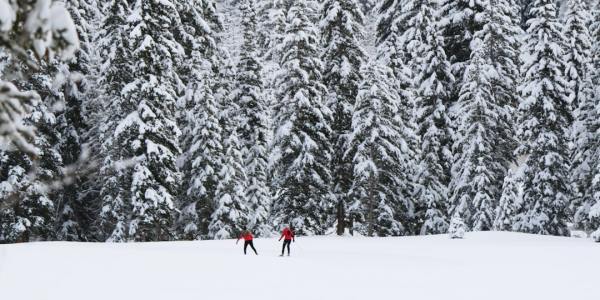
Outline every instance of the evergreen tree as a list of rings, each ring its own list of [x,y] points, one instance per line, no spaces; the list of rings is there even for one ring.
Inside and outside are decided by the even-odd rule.
[[[573,127],[573,136],[574,148],[572,159],[571,177],[573,192],[571,203],[571,207],[574,213],[574,226],[579,229],[589,231],[595,230],[600,223],[598,219],[591,215],[591,208],[596,204],[598,186],[596,180],[599,157],[598,146],[600,141],[598,131],[600,127],[599,116],[600,110],[598,98],[600,78],[600,24],[597,18],[600,12],[595,8],[591,30],[593,34],[591,54],[587,71],[587,75],[581,83],[580,100],[576,115],[576,120]]]
[[[455,83],[451,87],[451,95],[450,100],[453,105],[458,99],[466,68],[470,63],[472,52],[474,51],[472,42],[476,33],[482,29],[485,21],[484,15],[485,5],[485,1],[459,0],[442,0],[440,10],[441,17],[440,22],[440,28],[444,37],[444,47],[447,57],[451,64],[453,74],[456,79]]]
[[[594,95],[584,92],[590,78],[591,64],[591,37],[588,27],[591,17],[588,13],[585,1],[581,0],[569,1],[566,24],[563,31],[567,42],[565,59],[566,67],[565,73],[566,79],[569,83],[569,99],[574,110],[575,120],[572,129],[573,152],[571,158],[571,166],[570,175],[572,191],[569,208],[575,212],[576,225],[583,225],[578,221],[582,215],[577,211],[587,199],[583,192],[591,185],[585,178],[591,176],[589,162],[587,154],[590,149],[587,149],[590,136],[585,123],[588,122],[589,115],[594,108]]]
[[[86,118],[85,103],[96,96],[94,87],[95,81],[96,55],[92,41],[92,35],[100,18],[99,7],[95,1],[85,0],[69,1],[67,6],[74,20],[80,40],[80,49],[75,54],[75,59],[68,64],[61,66],[59,71],[64,78],[64,82],[60,87],[64,94],[65,109],[59,117],[60,130],[62,137],[59,144],[59,150],[64,164],[69,168],[81,169],[77,165],[86,153],[85,144],[90,131],[89,124],[90,118]],[[86,186],[95,182],[94,176],[73,176],[70,183],[61,190],[63,200],[60,206],[57,206],[58,214],[57,227],[57,240],[82,241],[91,239],[93,234],[93,225],[97,212],[98,202],[86,195]],[[87,173],[87,170],[76,170],[75,173]],[[87,164],[82,167],[89,168]]]
[[[96,105],[88,106],[94,117],[94,133],[89,143],[99,149],[96,155],[101,162],[99,176],[102,183],[98,196],[101,200],[101,208],[97,224],[99,239],[115,242],[123,242],[128,240],[128,212],[130,208],[130,204],[127,200],[129,192],[123,188],[128,176],[124,159],[133,156],[124,149],[116,147],[118,142],[114,135],[118,122],[126,117],[126,112],[122,104],[125,100],[121,92],[129,82],[133,81],[133,66],[131,62],[131,55],[128,23],[126,19],[130,12],[129,2],[122,0],[112,0],[106,7],[105,15],[101,23],[97,41],[98,47],[98,52],[101,62],[99,73],[105,75],[98,78],[98,86],[102,98]]]
[[[354,171],[354,177],[350,215],[361,224],[355,224],[360,231],[370,236],[393,236],[408,234],[408,225],[413,221],[414,207],[412,196],[411,176],[414,172],[410,158],[414,156],[406,151],[412,151],[407,145],[407,135],[412,134],[399,119],[398,95],[394,88],[394,77],[391,69],[373,63],[362,68],[362,73],[366,77],[360,87],[352,121],[352,131],[349,141],[350,148],[345,155],[353,155]]]
[[[351,156],[344,156],[348,142],[347,140],[352,126],[352,115],[362,77],[360,70],[365,58],[365,53],[360,44],[360,39],[362,38],[364,17],[357,1],[353,0],[328,0],[323,5],[321,15],[321,34],[324,51],[321,58],[324,63],[323,82],[327,86],[328,93],[326,102],[333,114],[333,120],[330,126],[333,132],[332,143],[337,151],[333,152],[332,162],[333,190],[337,203],[335,215],[337,223],[337,234],[341,235],[345,232],[347,198],[352,182],[352,167]]]
[[[495,141],[494,136],[501,109],[493,97],[492,85],[488,77],[495,71],[484,53],[488,50],[482,46],[482,40],[473,40],[481,46],[473,52],[470,65],[465,69],[465,83],[462,87],[457,105],[458,124],[457,137],[453,148],[456,158],[452,172],[453,176],[450,186],[450,215],[460,215],[466,223],[468,228],[478,231],[491,229],[494,218],[495,200],[498,193],[496,183],[503,174],[495,174],[495,170],[501,169],[493,151]]]
[[[56,191],[52,182],[61,178],[64,165],[59,152],[56,146],[61,138],[57,117],[50,107],[55,104],[61,104],[64,100],[61,93],[54,85],[54,77],[56,73],[58,62],[53,60],[52,63],[42,63],[37,70],[15,61],[15,65],[29,75],[27,80],[19,80],[17,84],[21,90],[37,90],[42,101],[31,107],[31,111],[24,120],[24,125],[37,130],[31,144],[35,150],[35,155],[31,155],[5,147],[0,147],[0,157],[3,157],[3,162],[0,166],[0,177],[3,187],[3,199],[9,199],[13,197],[17,199],[5,210],[0,210],[0,227],[7,242],[25,242],[39,240],[53,240],[56,235],[56,211],[63,201],[63,194]]]
[[[423,3],[420,13],[422,17],[419,26],[419,38],[422,42],[419,52],[420,56],[418,61],[422,68],[415,78],[415,90],[417,111],[416,116],[416,122],[419,126],[417,132],[421,139],[420,164],[417,171],[418,187],[416,194],[416,198],[421,200],[423,212],[422,219],[421,234],[429,234],[446,233],[448,226],[447,207],[447,186],[449,179],[446,171],[446,166],[450,158],[450,153],[448,148],[450,135],[449,126],[450,121],[447,114],[450,85],[455,81],[443,48],[443,38],[437,26],[436,7],[436,1],[430,0]]]
[[[460,214],[469,228],[476,230],[490,230],[493,224],[496,201],[500,196],[503,181],[510,164],[513,160],[513,152],[516,145],[514,137],[513,115],[518,99],[516,91],[519,74],[516,70],[518,42],[514,39],[520,31],[514,21],[508,1],[502,0],[490,0],[484,4],[485,10],[481,16],[485,25],[477,33],[470,47],[475,47],[469,64],[466,69],[459,100],[454,111],[457,130],[453,150],[455,158],[450,188],[451,200],[450,215]]]
[[[213,213],[213,208],[217,191],[218,173],[222,168],[221,159],[223,148],[221,139],[222,129],[219,119],[220,106],[215,99],[213,89],[215,85],[214,78],[219,67],[219,39],[218,35],[221,28],[221,23],[213,2],[204,0],[178,1],[180,18],[183,26],[175,32],[185,51],[185,56],[178,66],[178,73],[183,83],[184,89],[182,94],[178,101],[178,123],[182,130],[180,142],[183,152],[179,160],[179,165],[184,177],[178,204],[181,212],[176,225],[178,236],[185,239],[192,240],[207,236],[210,218]]]
[[[274,184],[277,191],[274,201],[272,214],[274,227],[278,228],[285,224],[292,224],[298,234],[322,234],[326,226],[326,213],[332,206],[329,186],[331,181],[331,174],[329,170],[331,158],[331,113],[325,104],[324,98],[326,87],[320,83],[322,64],[319,59],[318,34],[309,17],[311,13],[305,0],[294,1],[287,15],[286,35],[281,46],[283,55],[280,64],[283,71],[277,83],[279,100],[275,108],[274,167],[275,177]]]
[[[174,201],[180,176],[175,163],[176,157],[180,152],[177,139],[180,133],[174,119],[174,109],[176,98],[177,75],[175,71],[174,61],[182,52],[181,46],[174,40],[172,28],[180,22],[175,6],[170,2],[158,2],[143,0],[136,0],[126,20],[129,40],[126,45],[130,55],[125,63],[132,72],[133,80],[125,84],[118,99],[116,119],[112,144],[114,154],[112,161],[125,159],[131,162],[130,168],[117,174],[119,184],[113,186],[118,196],[108,200],[122,202],[127,230],[125,240],[145,241],[168,240],[174,237],[171,229],[174,221],[175,205]],[[117,34],[121,34],[123,29],[119,27]]]
[[[563,61],[564,37],[557,19],[556,5],[553,0],[536,0],[531,11],[534,18],[529,21],[528,36],[525,48],[525,55],[532,58],[524,64],[525,76],[521,90],[523,101],[519,107],[519,137],[522,143],[517,152],[527,157],[524,169],[524,187],[523,204],[518,214],[515,229],[522,232],[558,235],[568,235],[567,220],[568,222],[567,203],[569,195],[568,180],[568,135],[572,120],[572,114],[568,97],[568,83],[563,75],[564,66]]]
[[[522,178],[516,173],[510,170],[509,170],[504,180],[502,188],[502,192],[499,203],[496,209],[493,229],[499,231],[512,231],[516,215],[519,210],[520,201],[519,188]]]
[[[190,99],[186,102],[193,104],[188,113],[189,124],[185,129],[184,134],[189,140],[187,149],[183,156],[184,164],[182,168],[187,189],[182,199],[181,208],[182,213],[178,222],[178,234],[185,239],[198,239],[204,235],[208,234],[208,228],[213,212],[212,208],[217,195],[217,187],[219,180],[218,173],[222,169],[221,156],[223,152],[222,138],[222,129],[218,117],[219,107],[213,95],[211,78],[213,74],[208,70],[204,70],[201,81],[197,82],[189,95]]]
[[[416,196],[421,202],[424,212],[422,218],[421,234],[429,234],[444,233],[448,230],[447,203],[447,185],[449,179],[445,167],[449,158],[448,141],[450,134],[448,125],[450,121],[447,114],[447,108],[450,86],[454,80],[450,68],[450,64],[447,59],[443,47],[443,40],[437,25],[437,20],[435,12],[436,2],[431,0],[423,3],[421,10],[422,21],[420,27],[422,45],[419,51],[421,55],[418,63],[424,67],[415,78],[417,114],[415,122],[419,125],[417,132],[421,138],[421,151],[420,164],[417,171],[418,185]]]
[[[580,98],[583,97],[581,90],[583,82],[587,77],[591,55],[591,38],[588,26],[591,17],[587,10],[587,6],[584,0],[568,0],[567,20],[563,30],[566,41],[565,56],[564,58],[566,67],[565,76],[570,85],[569,93],[569,99],[572,104],[573,109],[579,108]]]
[[[226,150],[222,153],[223,167],[219,170],[215,201],[210,221],[208,234],[209,238],[220,239],[229,239],[234,238],[239,235],[248,224],[248,209],[245,202],[245,176],[241,150],[239,144],[236,131],[232,131],[231,135],[222,142]]]
[[[263,92],[262,67],[258,59],[258,47],[254,37],[257,27],[257,19],[254,0],[245,0],[242,4],[241,9],[243,18],[242,23],[244,31],[244,42],[237,67],[236,88],[233,93],[234,102],[240,106],[240,114],[241,123],[238,130],[247,180],[245,195],[249,212],[248,228],[258,235],[265,235],[270,232],[268,217],[271,199],[267,178],[268,166],[269,108]]]
[[[412,102],[406,104],[412,106],[413,96],[407,93],[412,84],[411,80],[415,74],[415,70],[411,69],[411,58],[405,49],[406,43],[409,40],[404,36],[410,28],[407,24],[408,18],[406,11],[410,11],[413,6],[409,3],[403,0],[384,0],[377,8],[379,15],[376,26],[377,36],[377,49],[378,59],[383,62],[393,70],[397,81],[397,84],[401,91],[406,94],[402,97]]]
[[[520,37],[522,32],[518,25],[518,17],[515,11],[514,0],[489,0],[485,6],[485,15],[489,18],[481,31],[476,34],[483,40],[483,46],[486,50],[487,55],[494,72],[490,74],[489,78],[495,102],[498,106],[498,119],[494,137],[493,152],[500,168],[493,171],[501,175],[495,183],[498,189],[502,184],[503,179],[506,175],[507,170],[514,161],[514,151],[517,146],[515,129],[517,108],[521,100],[517,89],[522,78],[518,67],[520,63],[519,57],[521,45]]]
[[[38,70],[38,60],[45,60],[57,58],[64,59],[70,59],[79,46],[77,35],[73,21],[62,3],[50,1],[39,2],[34,5],[28,2],[20,1],[2,2],[2,19],[0,19],[0,46],[10,54],[14,56],[14,60],[19,62],[28,69],[34,71]],[[30,110],[31,106],[35,106],[39,98],[35,92],[22,92],[6,80],[22,80],[24,74],[23,69],[20,65],[19,69],[5,70],[3,78],[0,82],[0,141],[8,147],[34,155],[37,150],[31,145],[34,135],[31,128],[24,125],[23,120]],[[34,58],[29,54],[33,54]]]

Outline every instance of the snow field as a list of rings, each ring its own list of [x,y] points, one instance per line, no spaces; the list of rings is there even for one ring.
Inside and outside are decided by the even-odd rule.
[[[465,240],[451,240],[446,235],[424,237],[378,238],[300,237],[293,243],[291,257],[278,257],[281,245],[275,238],[254,240],[260,256],[242,254],[242,240],[237,246],[233,240],[165,243],[107,244],[66,243],[62,242],[0,245],[0,292],[4,300],[76,300],[141,299],[145,300],[172,299],[180,300],[195,299],[258,299],[262,300],[279,299],[296,300],[349,299],[503,300],[538,299],[553,300],[575,299],[580,300],[597,299],[597,270],[600,265],[600,245],[586,239],[564,238],[509,233],[487,232],[483,233],[467,233]]]

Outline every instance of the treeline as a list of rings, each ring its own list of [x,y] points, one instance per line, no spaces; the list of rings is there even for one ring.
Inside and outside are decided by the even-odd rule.
[[[0,89],[0,242],[48,240],[125,242],[233,238],[246,228],[263,237],[290,223],[299,234],[356,233],[373,236],[421,235],[447,233],[451,220],[464,223],[469,230],[502,230],[568,236],[571,224],[600,238],[600,90],[600,14],[597,1],[567,0],[561,15],[556,0],[394,0],[372,1],[346,0],[245,0],[217,3],[212,0],[82,0],[65,2],[79,39],[79,51],[68,53],[76,42],[66,38],[39,50],[40,32],[62,33],[59,24],[33,34],[26,17],[50,2],[0,1],[14,9],[16,18],[0,19],[0,76],[11,90]],[[236,8],[235,20],[225,19],[220,10],[224,4]],[[22,112],[7,109],[9,101],[23,106]],[[17,49],[16,43],[28,40],[35,41]],[[241,34],[232,38],[231,23]]]

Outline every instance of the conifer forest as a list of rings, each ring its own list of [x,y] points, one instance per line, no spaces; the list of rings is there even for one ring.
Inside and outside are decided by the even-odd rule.
[[[573,230],[584,231],[600,242],[600,0],[32,0],[0,0],[0,243],[41,241],[121,242],[232,239],[248,228],[258,237],[268,237],[291,225],[298,235],[404,236],[444,234],[459,224],[469,231],[508,231],[568,237]]]

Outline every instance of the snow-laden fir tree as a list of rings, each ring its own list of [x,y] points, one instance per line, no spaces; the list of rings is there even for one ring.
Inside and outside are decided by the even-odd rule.
[[[597,7],[593,10],[594,16],[591,22],[592,42],[591,55],[587,75],[581,84],[582,89],[579,95],[581,97],[576,116],[577,118],[573,127],[573,138],[574,146],[572,158],[571,178],[572,182],[573,196],[570,204],[574,214],[573,219],[574,227],[581,230],[592,231],[596,230],[600,224],[600,218],[591,216],[591,207],[597,204],[598,194],[598,184],[595,180],[598,173],[600,136],[598,130],[600,126],[600,108],[598,99],[600,82],[600,24],[597,20],[600,12]]]
[[[460,239],[464,238],[465,233],[467,229],[467,227],[463,220],[460,216],[460,214],[455,214],[451,219],[451,221],[449,226],[448,233],[451,239]]]
[[[178,65],[178,73],[184,87],[181,95],[178,100],[178,123],[182,131],[180,142],[183,152],[178,161],[179,167],[183,174],[183,181],[178,205],[181,212],[177,221],[176,230],[179,238],[191,240],[198,239],[207,235],[218,182],[218,172],[222,169],[221,158],[223,149],[221,140],[222,128],[218,118],[220,107],[213,95],[214,79],[216,72],[219,67],[219,40],[220,20],[212,1],[204,0],[178,1],[180,15],[183,26],[176,31],[176,35],[186,53],[182,63]]]
[[[234,130],[223,140],[224,151],[222,154],[222,167],[219,171],[218,176],[218,180],[215,197],[213,201],[212,214],[210,218],[208,237],[211,239],[229,239],[237,237],[248,224],[249,217],[245,199],[246,179],[241,150],[236,131]]]
[[[331,175],[330,169],[331,153],[331,112],[325,104],[326,87],[321,83],[322,63],[319,58],[319,40],[317,30],[309,18],[310,12],[305,0],[294,1],[287,15],[286,35],[281,46],[283,55],[280,63],[282,70],[277,82],[278,100],[275,107],[275,130],[273,146],[274,190],[275,195],[272,214],[274,228],[279,228],[285,224],[292,224],[296,229],[298,234],[322,234],[326,228],[327,213],[332,207],[330,191]]]
[[[592,54],[591,37],[589,27],[591,16],[587,10],[587,6],[584,0],[574,0],[568,2],[567,19],[563,30],[566,39],[565,58],[565,73],[566,79],[569,83],[569,99],[572,105],[575,119],[572,129],[572,137],[573,149],[571,160],[570,178],[572,191],[569,208],[576,212],[586,202],[584,192],[589,186],[590,182],[585,179],[590,177],[590,168],[587,153],[587,146],[590,138],[587,126],[590,110],[594,108],[594,95],[583,90],[589,86]]]
[[[519,75],[517,70],[518,48],[517,36],[520,32],[512,8],[507,0],[490,0],[482,3],[485,12],[480,16],[485,24],[472,41],[471,46],[474,50],[469,64],[465,70],[464,82],[461,88],[459,99],[455,106],[454,118],[457,129],[453,150],[455,157],[450,188],[451,200],[450,215],[460,214],[469,228],[475,230],[490,230],[494,219],[496,202],[500,196],[503,181],[510,164],[513,160],[513,152],[516,145],[514,134],[513,116],[518,99],[516,91]]]
[[[493,229],[499,231],[512,231],[516,215],[519,211],[520,199],[519,189],[522,178],[516,173],[511,170],[509,170],[504,180],[502,188],[502,193],[497,207],[496,208]]]
[[[215,198],[211,202],[204,203],[210,213],[208,238],[215,238],[217,234],[222,238],[227,238],[225,231],[218,228],[228,226],[229,238],[239,233],[244,226],[248,225],[245,195],[246,179],[240,141],[237,136],[241,121],[240,114],[240,104],[233,97],[235,79],[234,66],[228,51],[223,48],[219,48],[218,64],[219,68],[212,89],[218,108],[218,119],[222,130],[221,137],[221,143],[224,149],[219,158],[221,165],[217,170],[218,174],[218,180]]]
[[[411,69],[410,62],[410,58],[404,50],[405,46],[401,41],[405,40],[403,36],[408,29],[406,15],[403,9],[410,10],[411,6],[403,0],[384,0],[375,9],[380,13],[376,22],[377,40],[377,49],[378,59],[388,66],[391,67],[396,77],[401,92],[406,93],[403,98],[413,101],[413,97],[408,92],[412,84],[411,78],[413,77],[415,72]],[[405,105],[414,105],[411,101]]]
[[[450,138],[449,125],[450,120],[447,112],[450,87],[454,80],[443,46],[443,39],[437,25],[437,18],[436,13],[437,5],[435,1],[430,0],[423,3],[421,10],[422,21],[420,25],[421,38],[423,42],[420,51],[419,64],[424,67],[415,78],[415,90],[417,110],[416,121],[418,125],[417,132],[421,139],[421,150],[417,172],[418,185],[416,195],[421,204],[423,210],[421,234],[430,234],[445,233],[448,228],[447,205],[447,186],[449,179],[445,168],[450,155],[448,147]]]
[[[418,186],[415,197],[421,201],[422,217],[423,223],[420,230],[420,234],[434,234],[445,233],[448,227],[447,204],[447,186],[449,179],[445,168],[450,158],[449,141],[451,133],[449,129],[448,104],[450,87],[454,80],[451,69],[443,48],[443,38],[437,26],[437,2],[433,0],[423,2],[420,13],[422,18],[419,24],[419,39],[423,42],[419,50],[420,55],[418,61],[422,68],[414,79],[416,102],[416,121],[418,125],[417,132],[421,139],[420,157],[417,172]]]
[[[31,70],[38,70],[37,61],[31,57],[30,53],[40,60],[59,58],[64,59],[70,59],[79,46],[75,25],[63,3],[50,1],[39,1],[34,4],[23,1],[5,1],[0,2],[2,13],[0,20],[0,47],[6,50],[9,54],[14,55],[15,61],[21,62]],[[35,105],[39,98],[35,92],[22,92],[7,80],[23,80],[23,74],[20,69],[5,70],[3,78],[0,82],[0,142],[9,148],[35,155],[36,149],[29,143],[33,138],[34,134],[31,128],[23,124],[23,117],[28,114],[31,105]]]
[[[177,63],[177,72],[182,82],[184,95],[190,92],[192,86],[201,80],[202,75],[206,67],[213,68],[217,68],[216,56],[218,51],[218,40],[216,28],[220,28],[220,20],[214,9],[214,3],[210,0],[194,0],[190,1],[175,1],[180,18],[182,26],[175,27],[174,33],[177,40],[181,45],[185,52],[185,56],[179,58],[183,61]],[[184,114],[180,114],[179,119],[183,126],[186,126],[186,120],[181,119]],[[181,101],[188,98],[182,97]],[[186,103],[178,103],[185,106]]]
[[[181,212],[177,227],[178,235],[185,239],[198,239],[208,234],[208,226],[213,212],[212,208],[217,195],[217,187],[219,180],[218,173],[223,169],[221,160],[223,155],[222,134],[222,129],[218,118],[219,106],[213,95],[212,86],[212,73],[209,67],[203,71],[198,82],[193,83],[191,92],[187,101],[190,105],[187,118],[190,122],[184,130],[184,134],[189,140],[189,145],[183,155],[183,166],[185,193],[182,197],[181,204]]]
[[[274,55],[278,53],[276,46],[280,44],[285,32],[286,16],[290,1],[288,0],[258,0],[256,5],[257,7],[257,28],[260,29],[255,34],[255,38],[258,44],[261,56],[264,59],[277,60],[279,57]]]
[[[348,138],[352,125],[352,118],[354,107],[362,77],[360,69],[364,62],[366,54],[360,45],[364,29],[364,17],[357,0],[328,0],[323,4],[320,24],[323,52],[321,59],[324,64],[323,81],[328,91],[326,98],[327,105],[333,113],[333,120],[330,126],[333,132],[332,139],[332,144],[335,150],[332,157],[332,171],[333,181],[332,190],[337,202],[335,213],[335,218],[337,222],[337,234],[341,235],[345,232],[346,214],[348,199],[348,193],[352,184],[352,155],[344,155],[348,144]]]
[[[495,71],[490,61],[486,55],[487,48],[483,47],[483,41],[475,39],[473,43],[480,46],[472,52],[470,63],[465,70],[465,82],[462,86],[459,99],[456,105],[456,109],[458,126],[453,150],[456,155],[452,171],[452,180],[449,187],[450,197],[450,215],[461,215],[469,229],[478,231],[491,229],[494,218],[494,212],[499,186],[495,183],[503,178],[503,174],[496,174],[495,170],[502,170],[501,166],[496,165],[500,162],[495,158],[494,146],[497,123],[500,119],[501,107],[496,103],[492,89],[492,84],[489,78]]]
[[[59,88],[61,79],[57,74],[60,59],[71,59],[79,44],[74,23],[63,3],[47,1],[32,3],[14,2],[2,4],[2,18],[0,18],[0,46],[10,53],[10,60],[4,69],[0,83],[0,160],[0,192],[2,199],[0,203],[0,240],[8,242],[38,240],[53,240],[56,234],[56,209],[62,202],[63,194],[57,191],[63,174],[63,161],[56,146],[61,138],[60,125],[53,107],[64,105],[64,97]],[[19,92],[19,90],[37,90],[38,92]],[[2,80],[9,80],[14,83],[9,83]]]
[[[484,24],[484,20],[485,0],[442,0],[440,4],[440,28],[444,37],[444,47],[447,56],[452,66],[452,71],[456,79],[455,83],[451,86],[451,101],[453,105],[458,99],[466,67],[470,62],[471,57],[474,50],[472,42],[477,32],[481,30]]]
[[[169,1],[158,1],[136,0],[128,12],[125,28],[118,28],[116,34],[122,34],[123,29],[128,29],[126,47],[129,55],[125,61],[125,71],[130,70],[133,78],[120,89],[120,96],[113,100],[117,111],[112,117],[115,124],[111,144],[113,149],[111,161],[127,160],[130,164],[126,170],[117,171],[118,184],[114,185],[107,193],[108,197],[103,212],[110,210],[115,201],[120,202],[125,220],[125,240],[144,241],[168,240],[174,238],[172,230],[175,217],[175,198],[177,194],[180,175],[175,162],[179,153],[178,138],[180,133],[176,123],[174,113],[175,109],[177,76],[174,63],[177,57],[183,53],[181,45],[174,40],[173,28],[180,23],[175,5]],[[108,239],[118,241],[124,238],[112,236]],[[113,232],[124,229],[114,227]]]
[[[50,106],[56,104],[61,105],[64,100],[62,92],[54,85],[58,62],[53,59],[51,63],[42,62],[37,68],[29,67],[18,61],[14,62],[13,66],[18,68],[28,75],[27,80],[20,80],[16,82],[21,90],[36,90],[41,98],[37,104],[31,107],[31,111],[24,120],[24,124],[37,129],[31,145],[35,148],[35,155],[29,155],[6,146],[0,147],[0,154],[4,161],[0,166],[1,178],[4,192],[3,199],[10,201],[11,196],[17,199],[7,209],[0,212],[0,227],[4,228],[4,235],[9,242],[24,242],[36,240],[51,240],[55,238],[57,230],[57,208],[62,206],[64,194],[55,190],[53,184],[62,177],[64,164],[61,156],[56,146],[61,138],[59,119]]]
[[[115,242],[124,242],[128,240],[128,214],[131,205],[127,199],[130,192],[122,187],[126,182],[128,175],[126,158],[133,156],[127,149],[117,147],[118,141],[114,134],[119,121],[127,116],[123,104],[125,100],[122,94],[125,86],[133,80],[133,68],[131,56],[129,32],[127,17],[131,12],[129,2],[122,0],[112,0],[106,7],[97,40],[98,52],[101,62],[99,71],[98,86],[101,96],[99,103],[89,108],[94,110],[95,135],[90,143],[99,149],[97,154],[100,164],[99,178],[102,183],[99,193],[101,208],[98,219],[99,239]]]
[[[407,139],[412,139],[413,132],[408,130],[399,117],[399,95],[395,89],[394,75],[390,68],[372,62],[362,68],[361,72],[365,77],[358,93],[352,121],[352,131],[349,137],[349,148],[345,154],[352,157],[354,178],[349,205],[349,213],[358,231],[369,236],[394,236],[408,234],[408,226],[414,219],[414,205],[412,197],[412,176],[414,172],[411,158],[415,155],[407,152],[413,150],[408,146]]]
[[[256,0],[243,0],[241,5],[242,19],[242,24],[244,32],[244,42],[241,49],[240,58],[237,64],[236,84],[233,93],[233,101],[240,107],[239,114],[240,122],[238,130],[245,172],[247,177],[245,196],[249,212],[248,228],[258,235],[267,235],[270,231],[268,220],[269,211],[271,203],[271,194],[267,180],[268,168],[269,118],[269,107],[263,89],[262,66],[259,60],[259,51],[255,36],[257,28]]]
[[[49,189],[49,185],[60,177],[63,165],[60,155],[55,147],[60,136],[56,129],[57,121],[56,117],[42,101],[32,108],[31,114],[26,117],[25,123],[36,128],[36,135],[32,144],[36,150],[36,157],[28,156],[24,152],[0,150],[0,158],[2,162],[0,166],[0,191],[3,201],[10,201],[13,196],[16,200],[5,208],[0,209],[0,242],[25,242],[39,240],[51,240],[55,238],[56,208],[62,200],[62,194]],[[29,86],[28,89],[35,88],[42,93],[48,86],[49,74],[38,74],[30,80],[39,84]],[[49,97],[58,96],[55,94],[43,96],[43,101],[50,101]]]
[[[520,99],[518,88],[521,78],[519,67],[520,61],[519,56],[520,52],[522,31],[518,24],[518,15],[515,7],[514,0],[488,0],[485,4],[485,9],[484,13],[488,18],[482,29],[477,34],[483,41],[483,45],[486,49],[487,56],[493,69],[493,73],[489,75],[494,99],[500,109],[498,118],[493,152],[502,169],[494,172],[503,173],[504,177],[509,167],[514,161],[514,151],[517,146],[515,135],[516,112]],[[498,188],[502,185],[503,178],[499,179],[496,183]]]
[[[564,26],[563,31],[566,41],[564,58],[565,62],[565,79],[570,83],[569,96],[571,104],[574,110],[579,106],[580,98],[584,95],[581,95],[582,83],[586,80],[591,54],[591,38],[589,28],[589,22],[591,17],[588,10],[585,0],[568,0],[568,6],[566,23]]]
[[[90,171],[81,168],[90,168],[87,163],[83,166],[76,166],[80,161],[87,150],[85,144],[90,134],[89,122],[92,118],[88,117],[85,103],[97,97],[95,88],[96,54],[92,36],[100,19],[100,10],[95,0],[78,0],[68,2],[67,7],[75,23],[80,41],[80,48],[75,54],[75,58],[67,65],[60,66],[59,71],[62,79],[54,84],[59,85],[64,94],[65,108],[59,117],[60,130],[62,135],[59,145],[59,150],[64,163],[69,169],[76,168],[76,173],[86,173]],[[62,204],[58,207],[57,240],[81,241],[90,239],[93,234],[93,222],[96,217],[98,202],[88,196],[87,190],[96,180],[94,175],[88,176],[71,176],[69,184],[62,189]]]
[[[531,233],[558,235],[568,235],[567,223],[569,219],[567,207],[569,197],[568,174],[569,167],[568,148],[568,136],[572,120],[572,115],[568,94],[568,83],[565,79],[563,58],[564,38],[557,17],[556,5],[553,0],[536,0],[531,10],[533,17],[528,23],[527,38],[525,48],[524,79],[520,89],[523,99],[519,107],[519,128],[518,132],[521,143],[517,153],[526,157],[523,185],[523,204],[519,212],[514,230]]]

